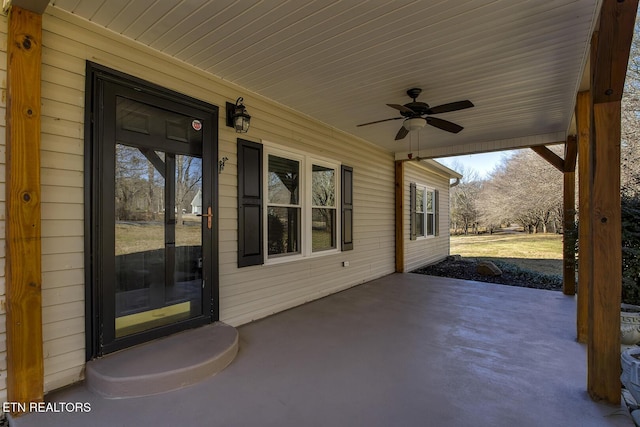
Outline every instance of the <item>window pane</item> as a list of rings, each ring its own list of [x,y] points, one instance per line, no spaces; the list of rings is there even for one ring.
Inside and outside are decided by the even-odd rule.
[[[269,169],[268,178],[268,202],[276,204],[286,204],[297,205],[299,198],[299,162],[294,160],[287,159],[276,156],[270,155],[268,169]]]
[[[116,144],[115,185],[115,287],[115,337],[119,338],[202,315],[202,220],[196,216],[201,210],[202,158],[159,152]]]
[[[175,228],[175,253],[174,286],[167,291],[166,298],[174,303],[181,303],[185,301],[190,301],[191,307],[191,316],[201,314],[203,281],[202,268],[203,261],[202,246],[202,234],[203,222],[206,226],[207,221],[197,215],[207,214],[207,206],[203,206],[202,199],[202,159],[184,155],[176,155],[175,200],[176,223]]]
[[[422,188],[417,188],[416,191],[416,212],[424,212],[424,196],[425,190]]]
[[[427,212],[433,212],[433,206],[434,192],[432,191],[428,191],[426,195],[427,201]]]
[[[425,236],[425,232],[424,225],[425,215],[422,213],[417,213],[416,216],[416,235],[419,236]]]
[[[300,208],[274,207],[268,207],[268,255],[274,255],[300,253]]]
[[[434,214],[430,213],[429,213],[425,216],[427,216],[427,235],[434,235]]]
[[[336,247],[336,225],[335,223],[336,209],[319,208],[312,208],[312,250],[313,252],[337,248]]]
[[[312,202],[313,206],[335,206],[335,169],[323,167],[316,165],[312,165]]]
[[[165,273],[166,254],[165,247],[164,195],[165,181],[162,175],[138,148],[116,144],[115,183],[115,198],[114,202],[115,216],[115,291],[116,338],[149,329],[148,318],[127,317],[156,308],[153,297],[157,290],[163,290],[166,284]],[[125,319],[124,323],[118,319]]]

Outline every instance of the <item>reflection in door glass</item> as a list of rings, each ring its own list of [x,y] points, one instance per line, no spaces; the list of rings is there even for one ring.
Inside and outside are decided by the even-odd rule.
[[[205,207],[203,213],[202,194],[202,159],[184,155],[175,155],[175,189],[176,222],[175,231],[175,285],[168,297],[170,301],[178,302],[187,299],[194,301],[200,299],[202,284],[202,227],[207,225],[207,218],[201,216],[208,213]],[[201,305],[195,305],[194,310],[199,310]],[[197,315],[201,313],[199,312],[191,314]]]
[[[202,263],[201,219],[186,207],[196,200],[201,188],[202,162],[199,158],[164,153],[147,149],[116,144],[115,195],[116,317],[115,321],[116,337],[120,337],[201,315]]]

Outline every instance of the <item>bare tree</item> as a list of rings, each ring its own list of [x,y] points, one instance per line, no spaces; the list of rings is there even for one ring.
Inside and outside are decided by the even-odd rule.
[[[184,155],[176,155],[176,185],[175,194],[176,198],[175,202],[176,208],[176,223],[182,226],[182,219],[183,211],[187,210],[189,204],[194,198],[202,182],[202,163],[201,159]]]
[[[335,170],[331,168],[327,168],[314,165],[312,176],[312,205],[317,207],[313,209],[313,214],[319,215],[323,220],[325,230],[330,230],[334,221],[333,216],[335,212]]]
[[[482,200],[480,211],[482,220],[487,224],[493,224],[507,222],[515,222],[522,226],[525,231],[534,233],[539,231],[546,232],[550,231],[550,225],[556,232],[556,226],[562,222],[562,204],[563,186],[562,174],[550,165],[531,150],[519,150],[511,157],[504,160],[501,166],[496,169],[484,184],[479,198]],[[557,152],[560,148],[554,148]]]
[[[621,170],[621,182],[624,195],[634,196],[640,194],[640,79],[640,20],[637,20],[633,37],[625,84],[625,89],[622,100]]]
[[[636,18],[636,24],[631,49],[622,101],[621,164],[621,177],[622,193],[621,201],[623,274],[622,293],[622,301],[631,304],[640,304],[640,228],[638,220],[640,216],[640,76],[640,20]]]
[[[470,227],[473,232],[477,232],[479,217],[478,204],[478,200],[482,184],[477,172],[473,168],[465,167],[461,163],[454,161],[452,168],[460,173],[463,177],[459,184],[451,188],[450,195],[450,216],[451,226],[455,231],[461,229],[463,234],[468,234]]]
[[[153,181],[149,174],[148,163],[140,151],[135,148],[117,144],[116,149],[115,181],[115,200],[116,218],[119,220],[139,220],[143,217],[140,213],[144,213],[148,216],[152,209],[153,195],[156,191]]]

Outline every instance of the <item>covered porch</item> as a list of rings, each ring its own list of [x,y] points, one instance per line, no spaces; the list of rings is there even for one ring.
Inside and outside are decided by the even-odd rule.
[[[241,348],[231,366],[215,376],[185,389],[149,397],[115,400],[103,399],[80,385],[47,396],[50,402],[89,402],[92,410],[87,413],[33,413],[11,420],[12,427],[42,426],[184,425],[231,426],[369,426],[522,425],[633,426],[625,407],[594,402],[585,390],[586,346],[575,341],[576,299],[561,293],[412,274],[393,274],[238,328]]]
[[[224,204],[218,231],[229,251],[220,258],[221,320],[234,319],[240,324],[265,315],[273,307],[318,297],[337,288],[341,269],[352,265],[350,286],[391,272],[407,258],[401,241],[409,237],[403,219],[406,205],[400,182],[409,161],[450,155],[533,147],[564,172],[568,215],[573,209],[576,150],[580,157],[581,229],[578,315],[572,297],[554,294],[547,299],[527,291],[481,285],[461,288],[461,295],[432,294],[418,283],[428,279],[397,275],[352,291],[358,293],[380,285],[379,297],[347,293],[308,306],[315,324],[295,310],[243,328],[240,358],[213,383],[156,399],[113,402],[94,401],[92,418],[111,423],[114,414],[141,414],[167,423],[172,412],[195,420],[214,419],[227,411],[277,424],[284,413],[292,417],[291,425],[330,416],[382,425],[402,415],[407,421],[440,415],[433,425],[500,419],[510,424],[518,413],[518,425],[541,425],[540,416],[554,417],[556,424],[591,414],[599,425],[610,421],[587,396],[619,404],[620,203],[619,194],[620,102],[638,0],[593,0],[546,2],[470,1],[451,8],[437,2],[390,4],[373,9],[363,2],[312,2],[310,10],[288,3],[202,2],[215,10],[161,9],[144,0],[125,2],[15,0],[6,19],[6,293],[6,354],[7,402],[38,402],[46,393],[82,379],[89,346],[100,334],[90,332],[92,296],[86,273],[90,267],[86,205],[88,162],[82,146],[93,119],[86,108],[86,64],[89,60],[219,106],[244,96],[254,119],[248,138],[255,142],[275,140],[317,156],[330,141],[337,148],[332,166],[359,162],[365,172],[381,166],[387,174],[354,175],[363,188],[356,193],[356,215],[362,215],[353,254],[335,256],[336,265],[321,265],[324,275],[308,281],[304,295],[297,279],[290,279],[283,293],[245,287],[264,279],[262,271],[237,267],[237,140],[221,114],[218,121],[222,150],[210,162],[232,159],[219,187]],[[445,109],[448,119],[465,125],[464,133],[424,130],[422,151],[417,131],[401,142],[394,139],[400,123],[397,111],[408,88],[426,89],[422,99]],[[277,288],[300,264],[284,264],[271,268],[270,284]],[[364,183],[375,175],[371,187],[385,188],[386,209],[374,209],[376,195]],[[449,102],[472,100],[475,109],[456,113]],[[550,156],[544,145],[565,144],[564,158]],[[522,316],[537,327],[521,332],[516,326]],[[583,347],[574,342],[576,338],[589,344],[588,361]],[[56,414],[52,422],[68,423],[67,415]],[[20,422],[41,422],[37,413]],[[385,390],[400,377],[404,386]],[[504,292],[515,295],[512,309]],[[158,405],[143,411],[141,401]],[[295,368],[296,376],[276,375]],[[565,293],[575,291],[568,279]],[[60,399],[81,398],[64,393]]]

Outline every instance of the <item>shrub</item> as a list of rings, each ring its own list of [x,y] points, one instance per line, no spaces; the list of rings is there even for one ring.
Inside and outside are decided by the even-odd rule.
[[[640,195],[623,195],[621,202],[622,238],[622,257],[623,263],[622,267],[623,271],[622,278],[622,302],[636,305],[640,305]]]
[[[556,290],[561,290],[563,285],[563,279],[561,275],[547,274],[543,273],[519,267],[519,266],[506,262],[498,260],[492,260],[503,272],[507,272],[521,281],[531,283],[531,287],[539,289]]]

